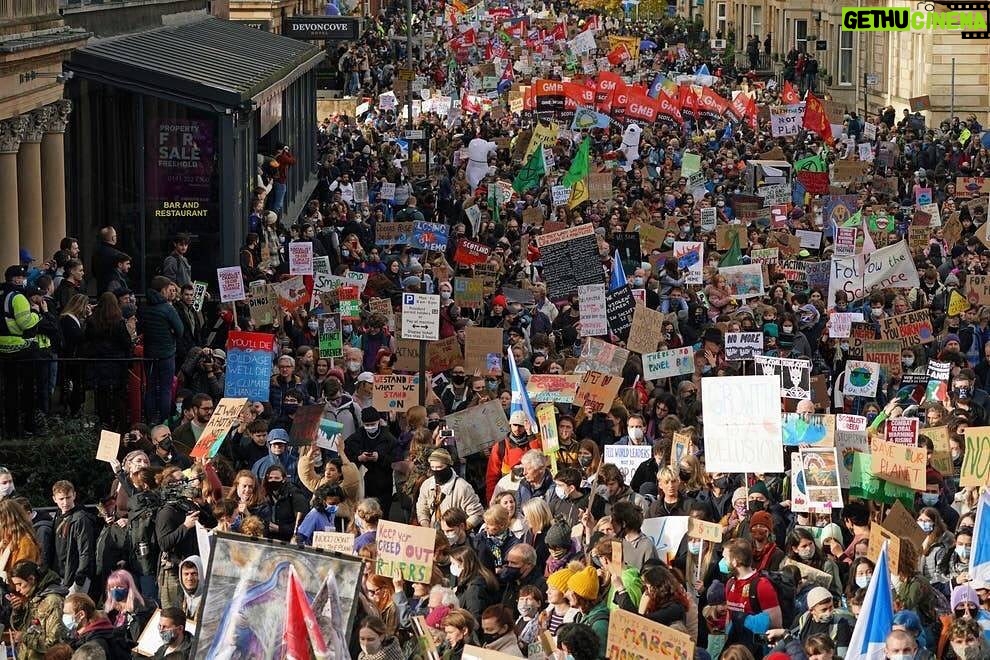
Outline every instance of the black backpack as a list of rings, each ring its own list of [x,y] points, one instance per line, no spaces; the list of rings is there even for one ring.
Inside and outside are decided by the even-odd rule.
[[[134,560],[133,564],[139,571],[139,575],[155,575],[157,571],[159,562],[159,550],[156,534],[156,523],[157,515],[162,505],[162,501],[159,495],[153,491],[136,493],[132,500],[133,508],[128,527],[131,548]]]
[[[753,581],[749,594],[750,608],[755,614],[763,611],[758,599],[757,589],[759,581],[765,578],[770,582],[777,594],[780,607],[782,620],[781,627],[785,629],[790,629],[795,619],[795,603],[797,587],[794,581],[788,574],[777,571],[760,571],[757,579]],[[732,578],[731,582],[736,578]]]

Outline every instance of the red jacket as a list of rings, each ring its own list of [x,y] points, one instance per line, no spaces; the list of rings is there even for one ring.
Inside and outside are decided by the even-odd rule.
[[[519,464],[523,455],[531,449],[541,450],[541,444],[539,438],[534,438],[524,445],[518,446],[505,437],[493,446],[490,453],[486,475],[486,502],[490,502],[494,494],[496,485],[501,478],[510,472],[512,468]]]

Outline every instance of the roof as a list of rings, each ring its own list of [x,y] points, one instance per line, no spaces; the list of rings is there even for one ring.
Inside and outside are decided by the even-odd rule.
[[[97,78],[116,85],[142,90],[153,95],[156,89],[188,99],[227,107],[237,107],[257,98],[277,84],[288,84],[317,65],[324,56],[318,45],[258,30],[221,19],[207,17],[194,22],[163,27],[95,42],[73,52],[67,67],[82,77]]]

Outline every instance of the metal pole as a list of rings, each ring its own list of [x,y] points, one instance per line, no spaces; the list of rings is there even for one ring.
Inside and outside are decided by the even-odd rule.
[[[950,94],[950,120],[954,115],[954,109],[955,87],[955,68],[956,58],[952,56],[951,61],[951,75],[950,79],[951,83]]]
[[[428,342],[424,340],[419,340],[419,362],[418,366],[419,376],[419,406],[426,406],[427,390],[427,362]]]
[[[406,0],[407,37],[406,44],[407,49],[406,58],[406,63],[409,70],[413,70],[412,33],[412,23],[413,9],[412,0]],[[412,130],[413,124],[412,95],[412,79],[407,82],[407,114],[408,128]]]

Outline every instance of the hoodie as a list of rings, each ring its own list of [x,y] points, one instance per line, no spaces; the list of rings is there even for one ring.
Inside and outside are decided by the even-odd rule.
[[[195,592],[189,592],[182,584],[183,602],[183,609],[187,617],[198,618],[199,610],[205,586],[205,577],[203,569],[202,560],[198,555],[192,555],[181,562],[180,567],[180,586],[181,584],[181,569],[183,565],[190,564],[194,565],[198,572],[200,578]]]

